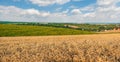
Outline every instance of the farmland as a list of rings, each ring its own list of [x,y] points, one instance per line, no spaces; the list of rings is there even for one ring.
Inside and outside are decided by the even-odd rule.
[[[115,32],[110,30],[113,30],[115,28],[119,28],[120,26],[120,24],[85,24],[69,23],[41,23],[35,22],[37,23],[33,22],[0,22],[0,37],[7,36],[41,36],[56,35],[74,35],[89,34],[98,34],[99,32],[103,32],[107,30],[108,34],[110,32]],[[119,31],[118,32],[119,34]]]
[[[120,62],[120,0],[0,0],[0,62]]]
[[[58,36],[38,36],[20,37],[0,37],[0,62],[120,62],[120,34],[95,34],[93,35],[76,35]]]
[[[13,22],[15,23],[11,23],[7,22],[9,23],[0,23],[0,62],[120,62],[120,31],[116,29],[116,33],[114,30],[111,30],[115,27],[119,28],[119,24],[101,24],[103,25],[97,24],[78,24],[54,23],[43,24],[35,23],[19,23]],[[107,30],[105,33],[104,30]],[[108,34],[105,34],[106,33]]]
[[[86,34],[91,34],[95,32],[84,31],[71,29],[65,28],[58,28],[54,27],[42,26],[38,26],[26,25],[22,25],[8,24],[0,24],[0,34],[1,38],[3,36],[40,36],[55,35],[71,35]]]

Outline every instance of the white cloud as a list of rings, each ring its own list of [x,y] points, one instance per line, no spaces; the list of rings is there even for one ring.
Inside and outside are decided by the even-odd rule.
[[[66,10],[61,12],[67,14],[69,11],[69,9]]]
[[[91,5],[87,6],[79,9],[84,12],[86,11],[90,12],[91,11],[95,11],[96,9],[94,6],[96,5]]]
[[[35,15],[45,17],[49,16],[51,14],[48,12],[41,12],[35,9],[25,9],[27,10],[23,10],[21,13],[21,14],[26,15]]]
[[[112,3],[116,0],[97,0],[98,5],[109,5],[114,4]]]
[[[22,14],[28,14],[32,15],[37,14],[35,15],[40,15],[40,12],[38,10],[32,9],[26,9],[28,10],[24,10]]]
[[[34,4],[36,4],[40,6],[46,6],[54,4],[64,4],[68,2],[70,2],[70,0],[28,0]]]
[[[97,0],[97,3],[95,5],[91,5],[81,8],[72,8],[72,10],[68,8],[68,9],[63,11],[51,13],[50,12],[40,11],[33,8],[29,9],[24,9],[18,8],[14,6],[0,6],[0,20],[4,20],[19,21],[30,21],[37,22],[35,21],[40,22],[74,22],[78,23],[79,21],[79,23],[86,22],[120,22],[120,7],[119,7],[115,4],[120,1],[120,0],[116,0],[114,1],[110,0],[111,1],[113,2],[108,3],[104,3],[107,2],[109,2],[109,0],[107,0],[108,1],[102,0]],[[101,3],[101,1],[105,1],[105,2]],[[43,0],[46,1],[48,0]]]
[[[107,6],[111,6],[116,5],[116,3],[120,2],[120,0],[97,0],[97,4],[101,6],[105,6],[103,7]]]
[[[57,8],[56,7],[56,11],[59,11],[63,8],[61,7]]]
[[[98,16],[103,16],[102,18],[106,20],[110,20],[116,21],[116,20],[120,21],[120,19],[117,17],[120,17],[120,13],[119,10],[120,12],[120,7],[119,7],[116,5],[118,1],[119,3],[120,0],[98,0],[98,2],[97,2],[99,6],[97,7],[96,12]],[[101,7],[101,5],[102,5],[102,6]],[[99,17],[99,18],[100,18],[101,17]],[[114,20],[113,19],[114,17]]]
[[[37,11],[39,10],[33,9],[24,9],[18,8],[14,6],[0,6],[0,20],[5,20],[18,21],[36,21],[43,18],[47,17],[51,14],[49,12]]]
[[[78,15],[70,16],[69,16],[65,13],[68,13],[69,10],[66,10],[61,13],[62,12],[58,13],[51,13],[47,12],[39,11],[35,9],[24,9],[18,8],[14,6],[0,6],[0,20],[4,21],[3,20],[17,21],[22,22],[20,21],[29,22],[76,22],[83,19],[79,19],[79,17]],[[74,20],[76,21],[73,21]]]
[[[82,16],[84,17],[95,17],[97,15],[94,13],[87,13]]]
[[[81,14],[81,11],[78,9],[74,9],[70,12],[73,14]]]

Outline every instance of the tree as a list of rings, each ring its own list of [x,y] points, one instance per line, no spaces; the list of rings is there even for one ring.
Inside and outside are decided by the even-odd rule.
[[[105,29],[105,27],[104,26],[100,26],[98,30],[100,31],[104,31]]]

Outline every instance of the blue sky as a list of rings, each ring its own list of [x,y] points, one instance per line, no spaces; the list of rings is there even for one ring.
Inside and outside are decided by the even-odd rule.
[[[3,21],[15,21],[19,22],[23,21],[30,22],[72,22],[76,23],[93,22],[120,22],[119,18],[120,16],[120,4],[119,6],[120,0],[0,0],[0,20]]]
[[[79,8],[87,6],[91,4],[95,4],[96,2],[96,0],[79,0],[75,1],[77,0],[73,1],[75,0],[70,1],[65,4],[59,5],[61,4],[52,4],[44,6],[39,6],[36,4],[32,4],[30,1],[26,0],[0,0],[0,5],[9,6],[14,6],[24,9],[35,8],[35,9],[44,11],[57,12],[55,11],[57,8],[61,8],[61,12],[63,10],[69,9],[67,8],[71,9],[70,6],[76,6],[74,7]]]

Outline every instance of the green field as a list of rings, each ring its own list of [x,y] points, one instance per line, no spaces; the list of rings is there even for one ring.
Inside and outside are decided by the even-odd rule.
[[[64,28],[51,27],[43,26],[39,26],[25,25],[21,25],[7,24],[0,24],[0,37],[7,36],[39,36],[54,35],[71,35],[86,34],[92,34],[95,32],[84,31],[72,29]]]

